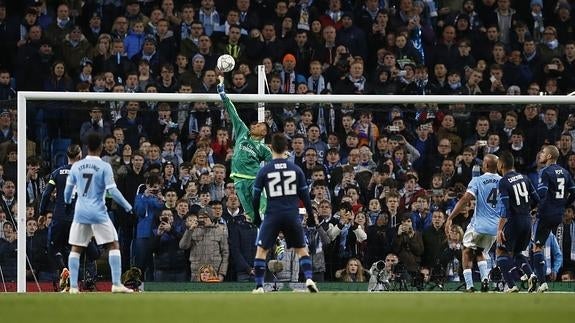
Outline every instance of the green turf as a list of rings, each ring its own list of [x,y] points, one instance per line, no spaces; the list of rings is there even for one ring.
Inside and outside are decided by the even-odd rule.
[[[315,294],[299,293],[271,293],[256,295],[245,293],[144,293],[129,295],[98,293],[73,295],[61,294],[0,294],[0,315],[2,322],[82,323],[145,322],[173,323],[180,322],[192,323],[197,322],[260,322],[277,323],[281,322],[302,323],[313,321],[334,323],[339,322],[361,323],[368,322],[458,322],[473,323],[517,322],[522,323],[531,322],[546,323],[575,322],[575,294],[517,294],[401,293],[340,293]]]

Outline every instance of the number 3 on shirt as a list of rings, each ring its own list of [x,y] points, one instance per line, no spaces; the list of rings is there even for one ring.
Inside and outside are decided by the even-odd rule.
[[[555,198],[558,199],[562,199],[564,198],[565,184],[565,178],[557,178],[557,191],[555,194]]]
[[[287,195],[293,195],[297,194],[296,176],[296,172],[292,170],[286,170],[288,171],[276,172],[272,172],[267,174],[267,178],[269,179],[268,185],[269,197],[275,197]]]

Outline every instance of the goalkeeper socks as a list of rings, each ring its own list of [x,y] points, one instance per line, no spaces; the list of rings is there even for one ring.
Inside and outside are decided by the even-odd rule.
[[[465,269],[463,270],[463,274],[465,281],[466,285],[466,289],[469,289],[475,286],[473,284],[472,274],[472,270],[470,269]]]
[[[489,275],[489,270],[488,265],[486,260],[481,260],[483,261],[478,261],[477,264],[479,271],[480,271],[481,281],[488,279]]]
[[[121,284],[120,280],[121,274],[121,255],[120,250],[116,249],[109,251],[109,255],[108,259],[111,271],[112,280],[112,284],[115,286],[119,286]]]
[[[308,256],[304,256],[299,259],[299,263],[300,269],[303,273],[305,278],[308,279],[312,279],[312,265],[311,258]]]
[[[511,288],[515,286],[514,280],[511,273],[511,268],[512,264],[511,260],[508,256],[504,255],[502,256],[498,256],[496,261],[498,266],[500,267],[502,275],[509,288]]]
[[[255,276],[256,288],[263,287],[265,271],[266,271],[266,264],[265,259],[254,258],[254,270]]]
[[[545,282],[545,261],[544,256],[542,251],[538,251],[533,253],[533,263],[534,267],[533,268],[537,277],[539,281],[539,283],[541,283]]]
[[[521,254],[517,254],[514,258],[515,258],[515,262],[520,268],[527,277],[530,277],[533,273],[533,271],[525,256]]]
[[[72,251],[69,255],[68,260],[68,267],[70,274],[70,288],[78,288],[78,281],[80,262],[80,254],[76,252]]]

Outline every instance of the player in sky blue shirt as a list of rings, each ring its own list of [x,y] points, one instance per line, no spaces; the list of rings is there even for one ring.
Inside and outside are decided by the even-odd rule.
[[[531,208],[539,201],[539,197],[536,191],[528,177],[518,173],[514,169],[514,157],[510,152],[506,151],[499,156],[498,169],[503,176],[499,183],[499,191],[501,203],[501,218],[499,222],[497,234],[497,247],[496,251],[497,259],[497,263],[501,270],[504,279],[508,286],[507,292],[518,292],[519,288],[515,284],[512,272],[513,267],[520,268],[528,277],[529,292],[533,292],[537,284],[537,277],[535,276],[527,259],[522,253],[529,245],[531,237]]]
[[[481,290],[486,293],[489,287],[488,280],[489,269],[483,251],[490,249],[493,244],[497,230],[499,219],[500,204],[498,196],[498,187],[501,176],[497,174],[497,167],[498,157],[492,154],[488,154],[484,158],[482,163],[483,175],[475,177],[471,180],[465,193],[455,206],[447,219],[445,227],[446,233],[450,232],[453,218],[459,215],[465,206],[474,198],[476,202],[474,214],[466,230],[463,240],[464,249],[462,253],[463,273],[465,279],[467,292],[471,292],[475,291],[473,286],[472,273],[471,269],[473,260],[476,260],[480,273],[482,284]]]
[[[265,188],[267,196],[267,205],[264,218],[256,241],[257,249],[254,261],[254,269],[256,285],[255,293],[264,293],[263,284],[266,267],[265,260],[269,249],[274,246],[279,231],[283,232],[288,248],[294,248],[300,258],[299,263],[306,279],[306,286],[311,293],[319,292],[312,278],[312,264],[306,246],[302,224],[299,215],[299,199],[303,201],[309,219],[314,217],[309,191],[304,173],[298,166],[285,158],[288,145],[287,137],[282,133],[277,133],[273,135],[271,144],[273,160],[264,166],[257,174],[253,189],[253,208],[257,215],[259,209],[260,197]]]
[[[108,192],[113,199],[129,213],[132,211],[132,207],[125,199],[117,188],[115,183],[111,166],[99,158],[102,148],[102,137],[96,133],[90,133],[87,137],[88,154],[86,158],[73,164],[70,170],[64,192],[64,202],[70,205],[73,192],[76,191],[77,197],[72,225],[70,231],[69,243],[73,246],[69,255],[68,262],[70,273],[70,293],[78,293],[78,275],[80,254],[94,236],[98,244],[104,244],[109,250],[109,261],[112,277],[112,293],[128,293],[133,291],[120,284],[121,266],[121,256],[119,248],[117,233],[108,215],[105,203],[105,196]]]
[[[538,155],[538,162],[546,165],[539,171],[539,181],[537,187],[537,192],[541,200],[538,209],[538,221],[534,236],[533,259],[534,268],[538,279],[541,284],[537,290],[539,292],[545,292],[548,288],[545,275],[545,259],[542,248],[549,236],[550,232],[556,229],[558,225],[562,223],[562,219],[566,206],[571,205],[575,199],[575,185],[568,171],[556,164],[559,156],[559,150],[554,146],[549,145],[542,148]]]

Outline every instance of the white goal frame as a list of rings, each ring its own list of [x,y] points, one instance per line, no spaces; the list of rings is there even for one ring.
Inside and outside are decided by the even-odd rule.
[[[17,228],[18,234],[17,249],[17,293],[26,293],[26,203],[20,203],[26,195],[26,122],[27,101],[53,100],[58,101],[127,101],[131,100],[142,101],[159,101],[168,102],[195,101],[217,102],[221,100],[218,94],[190,94],[168,93],[110,93],[74,92],[42,92],[20,91],[17,95],[17,143],[17,154],[18,158],[17,169],[17,195],[18,199],[17,212]],[[230,94],[229,98],[234,102],[256,102],[260,103],[258,110],[261,118],[262,103],[336,103],[409,104],[515,104],[532,104],[575,105],[575,96],[519,96],[497,96],[487,95],[483,96],[411,95],[311,95],[279,94],[269,95],[265,94],[265,71],[261,64],[258,68],[258,94]]]

